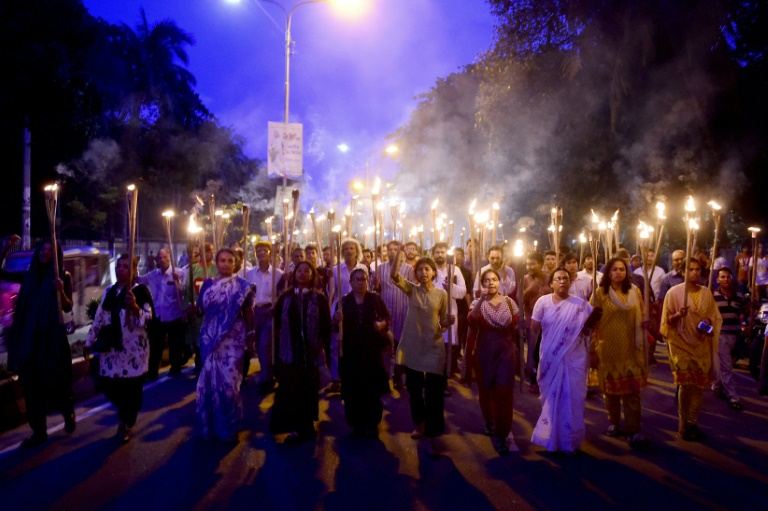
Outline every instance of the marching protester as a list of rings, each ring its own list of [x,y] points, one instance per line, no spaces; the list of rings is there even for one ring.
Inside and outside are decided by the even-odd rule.
[[[362,249],[359,242],[353,238],[346,238],[341,243],[341,255],[343,260],[333,267],[329,287],[329,301],[334,315],[340,304],[341,298],[351,291],[349,276],[356,269],[368,269],[361,263]],[[332,333],[329,357],[332,383],[328,388],[329,393],[339,393],[341,389],[339,367],[340,335],[336,332]],[[341,289],[337,289],[337,285],[341,285]]]
[[[483,266],[475,276],[473,288],[475,299],[481,295],[481,280],[480,276],[488,269],[494,269],[501,279],[499,292],[505,296],[509,296],[515,299],[516,295],[516,277],[514,269],[504,264],[503,253],[503,247],[495,245],[490,247],[486,253],[488,261],[487,265]]]
[[[626,436],[632,448],[641,448],[647,442],[641,433],[641,389],[646,386],[648,371],[646,352],[646,338],[643,322],[643,300],[639,290],[630,282],[630,270],[623,258],[613,258],[606,263],[605,277],[596,291],[593,305],[602,310],[602,316],[596,328],[590,349],[591,365],[597,366],[599,381],[610,423],[605,434],[612,437]],[[622,427],[622,411],[624,420]]]
[[[526,268],[527,272],[523,280],[523,306],[526,320],[527,335],[527,353],[525,370],[529,380],[531,394],[538,394],[537,374],[539,361],[539,355],[540,335],[533,336],[531,328],[531,319],[534,306],[540,297],[552,291],[547,283],[548,279],[542,270],[543,258],[541,254],[536,252],[530,252],[526,260]]]
[[[300,442],[315,438],[316,433],[314,422],[318,420],[319,406],[319,370],[324,364],[323,350],[330,344],[331,326],[330,308],[327,298],[313,287],[316,277],[314,265],[302,260],[294,269],[294,288],[286,290],[277,301],[273,314],[276,349],[275,354],[275,375],[278,383],[270,420],[270,429],[273,434],[288,433],[287,442]]]
[[[585,254],[582,264],[582,269],[578,273],[579,276],[586,276],[592,279],[595,265],[595,260],[591,254]],[[603,273],[597,270],[596,275],[596,285],[599,285],[603,277]]]
[[[655,265],[654,266],[655,252],[649,249],[646,251],[644,264],[633,271],[634,274],[644,277],[644,265],[650,280],[650,287],[654,297],[658,297],[660,295],[662,282],[665,276],[665,270],[659,266]]]
[[[235,252],[228,248],[221,248],[215,255],[218,277],[204,281],[197,304],[198,310],[203,317],[200,333],[200,348],[202,359],[202,367],[197,383],[196,410],[200,432],[203,438],[235,441],[242,416],[242,402],[240,388],[243,376],[241,368],[246,346],[246,335],[253,336],[253,289],[249,282],[235,275]]]
[[[513,300],[500,292],[501,279],[496,269],[488,268],[480,276],[484,293],[472,303],[469,318],[471,335],[475,340],[470,343],[474,352],[470,357],[474,362],[478,386],[480,407],[485,421],[485,432],[492,438],[493,446],[499,454],[507,454],[511,448],[516,450],[511,432],[513,413],[513,395],[517,350],[517,322],[519,318],[519,309]]]
[[[213,258],[213,246],[209,243],[205,243],[202,258],[199,247],[192,248],[190,262],[183,270],[186,276],[187,281],[186,290],[186,299],[191,305],[188,311],[188,315],[189,323],[188,328],[187,343],[191,351],[194,352],[195,372],[198,374],[202,366],[202,358],[200,353],[199,338],[200,320],[194,305],[197,301],[201,287],[206,278],[215,278],[217,274],[217,270]]]
[[[97,355],[99,384],[107,398],[116,408],[118,419],[117,437],[123,444],[131,440],[133,428],[142,405],[144,377],[149,368],[149,342],[147,334],[147,326],[153,315],[153,302],[148,288],[144,285],[131,282],[131,277],[138,265],[138,257],[132,262],[126,253],[117,258],[115,270],[117,283],[107,289],[97,310],[93,323],[86,339],[86,347]]]
[[[416,262],[414,270],[416,283],[409,282],[398,273],[402,258],[398,257],[390,270],[390,277],[397,287],[408,296],[408,308],[397,356],[398,362],[405,366],[406,378],[406,385],[409,395],[411,416],[415,426],[412,438],[417,439],[424,437],[433,439],[443,434],[445,430],[444,411],[444,393],[447,384],[446,369],[446,354],[442,334],[455,321],[448,313],[448,297],[446,291],[435,286],[437,271],[434,261],[428,258],[421,258]],[[432,449],[439,450],[438,446],[433,442]]]
[[[447,257],[448,247],[446,243],[440,242],[433,245],[431,250],[437,273],[435,279],[435,284],[441,287],[450,293],[448,297],[449,302],[449,315],[455,317],[458,312],[457,301],[464,299],[467,290],[463,275],[454,264],[449,265]],[[451,341],[451,360],[448,361],[449,367],[448,375],[451,376],[458,370],[459,344],[457,329],[457,325],[455,322],[443,335],[446,346]],[[449,287],[449,270],[453,275],[453,279]]]
[[[416,263],[420,257],[420,252],[418,244],[412,241],[406,241],[404,245],[405,255],[405,263],[414,268]]]
[[[186,363],[185,355],[186,328],[185,307],[183,302],[184,276],[183,270],[179,268],[172,268],[170,250],[166,247],[158,250],[156,257],[156,268],[148,273],[137,278],[138,282],[145,285],[149,290],[154,302],[155,314],[148,326],[150,345],[149,369],[147,375],[148,379],[157,379],[165,343],[168,345],[170,367],[169,374],[174,377],[181,373],[182,366]]]
[[[710,385],[714,361],[714,351],[718,341],[722,319],[713,295],[706,287],[700,285],[700,261],[691,257],[687,262],[687,281],[672,287],[666,295],[662,313],[661,332],[666,338],[669,345],[670,364],[675,384],[680,386],[678,396],[678,434],[681,439],[688,441],[701,441],[705,437],[698,426],[698,417],[703,397],[703,390]]]
[[[468,320],[469,308],[473,296],[471,291],[474,287],[474,282],[471,270],[465,266],[466,261],[464,249],[460,247],[454,248],[455,268],[459,270],[463,276],[467,291],[462,299],[456,299],[457,309],[457,334],[460,357],[459,367],[463,383],[468,383],[472,381],[472,368],[468,365],[467,348]]]
[[[71,434],[76,428],[72,382],[72,368],[70,347],[61,314],[72,310],[72,278],[64,269],[61,251],[54,255],[53,243],[44,240],[36,245],[30,264],[16,299],[14,318],[8,337],[8,368],[18,375],[25,395],[27,420],[33,434],[22,442],[22,447],[34,447],[42,444],[48,439],[46,418],[48,401],[63,414],[65,425],[65,432]],[[55,274],[53,257],[58,257],[59,276]]]
[[[368,273],[362,269],[354,269],[350,275],[351,292],[342,298],[340,319],[337,314],[336,321],[342,320],[342,355],[340,361],[340,369],[342,380],[341,395],[344,402],[345,415],[354,435],[373,438],[378,438],[378,426],[381,420],[383,410],[381,396],[389,392],[388,376],[385,369],[383,355],[391,345],[389,334],[389,324],[390,316],[386,306],[379,295],[368,291]]]
[[[600,309],[593,309],[588,302],[569,294],[570,280],[569,273],[561,267],[550,274],[550,283],[554,292],[539,298],[534,305],[531,317],[531,335],[535,338],[541,333],[541,351],[538,372],[538,383],[541,393],[542,410],[533,432],[531,442],[544,447],[549,451],[575,452],[585,437],[584,413],[586,394],[587,353],[585,336],[600,318]]]
[[[400,291],[389,276],[396,259],[404,257],[401,251],[401,244],[394,239],[386,245],[389,260],[379,265],[375,278],[376,285],[379,289],[380,295],[390,315],[390,329],[394,339],[394,343],[391,349],[396,350],[399,344],[408,307],[408,297]],[[393,353],[385,354],[388,375],[392,378],[394,388],[398,391],[402,390],[403,380],[403,371],[402,366],[393,363],[392,358]],[[398,271],[404,279],[413,281],[413,268],[408,264],[400,264]]]
[[[269,241],[259,241],[255,244],[256,266],[246,274],[246,279],[255,286],[253,335],[248,338],[256,346],[249,346],[257,355],[259,362],[258,389],[261,394],[270,393],[274,385],[272,343],[273,319],[273,301],[279,288],[276,284],[283,274],[282,270],[273,267],[271,262],[272,246]]]
[[[731,269],[726,266],[717,270],[717,290],[713,293],[722,321],[716,355],[719,363],[715,364],[716,372],[716,380],[712,385],[712,389],[717,396],[728,401],[730,408],[737,411],[742,409],[741,400],[736,388],[732,353],[739,337],[742,323],[745,319],[748,312],[748,300],[737,290]]]
[[[673,287],[684,282],[685,250],[673,250],[671,257],[671,270],[664,275],[659,287],[659,292],[656,299],[663,304],[667,292]]]
[[[569,272],[569,276],[571,280],[571,285],[569,289],[569,294],[576,296],[585,300],[589,300],[594,288],[591,276],[578,272],[578,258],[573,254],[566,254],[563,260],[563,267]]]

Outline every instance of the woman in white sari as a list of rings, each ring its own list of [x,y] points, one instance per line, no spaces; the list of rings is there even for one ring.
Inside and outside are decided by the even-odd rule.
[[[537,337],[542,332],[538,377],[542,410],[530,441],[551,451],[574,452],[585,437],[584,412],[586,394],[587,340],[584,332],[599,319],[601,309],[594,309],[583,299],[569,295],[570,279],[568,272],[563,268],[557,268],[550,277],[554,293],[545,295],[539,298],[533,308],[531,326],[532,336]]]

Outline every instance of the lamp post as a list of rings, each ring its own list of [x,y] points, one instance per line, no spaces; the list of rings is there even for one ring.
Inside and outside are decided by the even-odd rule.
[[[257,4],[264,3],[272,4],[278,7],[282,12],[284,16],[284,55],[285,59],[284,76],[284,123],[289,124],[290,106],[290,88],[291,48],[293,44],[292,34],[291,30],[294,13],[300,8],[311,4],[330,3],[354,10],[354,4],[358,3],[351,0],[347,0],[343,2],[340,0],[306,0],[300,1],[287,8],[282,4],[275,0],[254,0]],[[282,182],[283,189],[287,186],[287,178],[283,171]],[[240,3],[241,0],[227,0],[231,3]]]

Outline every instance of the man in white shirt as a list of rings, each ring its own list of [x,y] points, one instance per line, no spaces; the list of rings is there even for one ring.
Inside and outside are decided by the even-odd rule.
[[[644,270],[647,271],[650,281],[650,286],[654,297],[658,297],[660,295],[662,282],[666,273],[660,266],[653,266],[655,252],[649,249],[646,253],[645,262],[644,261],[645,270],[643,267],[637,268],[634,272],[634,274],[644,277]]]
[[[582,266],[583,269],[576,274],[579,275],[585,275],[592,279],[593,273],[595,267],[595,263],[592,255],[585,255]],[[603,273],[597,270],[596,275],[597,281],[597,285],[599,285],[603,276]]]
[[[570,279],[570,286],[568,290],[570,295],[579,297],[588,302],[593,290],[592,281],[592,277],[578,272],[578,258],[573,254],[567,254],[563,260],[564,267],[568,271]]]
[[[256,347],[248,347],[249,352],[255,349],[259,361],[260,369],[258,380],[259,393],[265,394],[271,391],[274,385],[272,359],[273,298],[277,298],[277,284],[283,274],[281,270],[273,267],[271,263],[271,243],[267,241],[258,241],[255,246],[257,265],[246,274],[246,279],[255,285],[254,311]]]
[[[467,291],[465,281],[461,271],[454,265],[448,265],[447,258],[448,244],[440,242],[433,246],[431,252],[437,268],[437,275],[435,279],[435,286],[440,286],[448,292],[448,283],[449,267],[452,266],[453,280],[450,287],[449,306],[448,314],[455,317],[458,313],[457,300],[464,299]],[[449,327],[452,338],[451,347],[452,345],[450,374],[453,374],[458,368],[458,357],[459,353],[458,346],[458,333],[457,322],[455,322]],[[444,343],[448,344],[448,329],[443,333]]]
[[[514,300],[517,301],[516,293],[517,287],[515,270],[510,267],[505,265],[503,261],[503,249],[499,246],[493,246],[488,249],[487,256],[489,264],[483,266],[475,276],[473,289],[475,298],[481,297],[481,290],[480,275],[488,269],[494,269],[502,278],[499,289],[501,294],[510,297]]]
[[[185,362],[185,338],[186,332],[185,307],[183,299],[184,285],[184,272],[179,268],[171,268],[171,258],[169,249],[164,247],[159,250],[156,257],[156,267],[151,271],[139,277],[138,282],[147,286],[153,298],[155,313],[148,329],[148,334],[150,342],[150,352],[148,378],[153,379],[157,378],[162,358],[163,351],[166,340],[169,348],[170,369],[169,374],[173,376],[179,375]]]

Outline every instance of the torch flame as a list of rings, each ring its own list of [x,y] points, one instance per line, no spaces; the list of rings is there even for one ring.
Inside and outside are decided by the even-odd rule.
[[[691,212],[696,212],[696,207],[694,197],[689,195],[686,201],[685,206],[685,211],[690,213]]]
[[[519,238],[515,240],[513,247],[513,256],[516,258],[522,258],[524,254],[524,244],[523,240]]]
[[[162,216],[167,219],[169,219],[175,216],[175,212],[174,211],[169,209],[162,212]]]
[[[719,203],[714,200],[712,200],[707,203],[713,211],[719,211],[723,208],[722,207]]]
[[[432,202],[431,209],[433,211],[437,209],[439,202],[439,198],[437,198]]]
[[[665,203],[661,201],[658,201],[655,206],[657,211],[657,218],[658,220],[662,220],[666,219],[665,210]]]
[[[477,200],[475,197],[470,203],[468,210],[468,214],[471,216],[473,216],[475,212],[476,202],[477,204]]]

